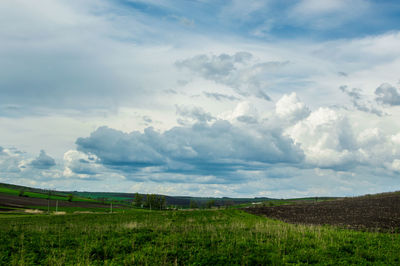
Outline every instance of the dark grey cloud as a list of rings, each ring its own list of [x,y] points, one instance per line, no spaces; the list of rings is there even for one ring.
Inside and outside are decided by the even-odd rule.
[[[222,101],[226,100],[233,101],[237,101],[241,99],[232,95],[228,95],[220,93],[207,92],[203,92],[204,95],[209,98],[212,98],[218,101]]]
[[[159,138],[159,133],[155,132],[152,128],[147,128],[144,134],[135,131],[129,134],[124,133],[120,131],[111,129],[107,127],[101,127],[92,133],[89,138],[78,138],[76,142],[79,151],[89,153],[97,156],[102,164],[108,166],[121,167],[138,168],[161,165],[165,164],[165,159],[153,145],[152,141],[157,141]]]
[[[76,142],[78,150],[87,154],[94,154],[104,166],[128,173],[134,173],[146,168],[155,171],[199,175],[213,175],[222,178],[241,179],[233,173],[238,169],[245,170],[265,168],[267,164],[284,163],[300,163],[304,157],[302,150],[289,138],[282,135],[281,132],[264,129],[260,130],[243,129],[224,120],[218,120],[211,124],[203,123],[197,123],[189,127],[175,127],[163,133],[156,132],[153,128],[146,128],[143,133],[135,131],[128,134],[106,127],[99,128],[86,138],[79,138]]]
[[[41,150],[39,156],[35,158],[35,159],[31,161],[30,165],[35,168],[40,169],[48,169],[56,165],[55,161],[53,158],[46,154],[44,150]]]
[[[397,88],[387,83],[383,83],[375,90],[376,100],[376,101],[381,103],[384,104],[392,106],[396,106],[400,105],[400,94]]]
[[[91,162],[86,160],[81,159],[77,161],[68,165],[68,166],[73,173],[80,175],[95,175],[99,173],[92,167]]]
[[[366,100],[364,95],[362,94],[362,90],[358,88],[348,89],[348,87],[346,86],[340,86],[340,90],[349,96],[353,105],[357,110],[377,115],[377,116],[381,116],[385,114],[384,112],[380,110],[373,106],[371,102]]]
[[[182,106],[176,105],[176,114],[178,115],[186,118],[190,118],[196,120],[200,122],[206,122],[210,121],[215,120],[215,117],[212,116],[211,113],[205,111],[200,107],[192,107]]]
[[[172,89],[170,89],[162,91],[167,94],[174,94],[175,95],[179,93],[177,91]]]
[[[239,115],[236,119],[241,122],[243,123],[252,124],[256,124],[258,121],[254,116],[244,115],[240,116]]]
[[[271,101],[271,99],[264,91],[260,90],[258,90],[255,95],[259,98],[269,101]]]
[[[179,68],[186,68],[198,74],[207,79],[217,81],[221,81],[225,77],[231,74],[237,67],[234,65],[237,63],[243,63],[249,60],[253,56],[249,53],[243,52],[239,52],[234,55],[223,54],[217,55],[208,56],[204,54],[195,56],[191,58],[178,61],[174,64]]]
[[[152,123],[154,121],[148,116],[143,116],[142,118],[144,122],[148,123]]]

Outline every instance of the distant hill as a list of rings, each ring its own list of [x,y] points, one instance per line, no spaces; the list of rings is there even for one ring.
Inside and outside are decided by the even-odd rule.
[[[113,201],[131,203],[134,199],[136,193],[108,192],[98,192],[76,191],[70,191],[50,190],[44,189],[4,183],[0,183],[0,193],[6,193],[16,195],[21,191],[28,195],[30,193],[38,193],[37,197],[42,198],[48,195],[63,197],[67,197],[68,195],[72,195],[76,198],[91,200],[99,202]],[[256,203],[266,201],[277,200],[265,197],[249,198],[234,198],[224,197],[220,198],[214,197],[201,197],[179,196],[157,195],[160,196],[165,196],[167,206],[189,207],[191,202],[196,202],[197,206],[201,207],[206,205],[208,202],[213,201],[213,206],[227,206]],[[147,194],[140,194],[146,199]],[[32,194],[30,194],[30,197],[36,197]]]

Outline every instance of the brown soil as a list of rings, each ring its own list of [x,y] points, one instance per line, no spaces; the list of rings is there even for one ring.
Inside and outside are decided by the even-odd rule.
[[[352,198],[346,198],[330,201],[311,203],[304,203],[292,205],[285,205],[270,207],[252,207],[243,209],[250,213],[277,219],[290,223],[323,225],[327,224],[351,229],[381,231],[400,232],[400,192],[390,193]]]
[[[23,208],[27,208],[32,206],[48,206],[48,200],[46,199],[35,198],[27,197],[13,196],[15,195],[0,194],[0,211],[8,211],[10,210],[2,207]],[[105,208],[110,207],[109,205],[93,203],[85,202],[77,202],[73,201],[71,202],[58,200],[58,207],[73,207],[92,208],[96,208],[103,207]],[[55,207],[57,201],[53,200],[50,200],[50,206]],[[119,206],[114,206],[117,207]]]

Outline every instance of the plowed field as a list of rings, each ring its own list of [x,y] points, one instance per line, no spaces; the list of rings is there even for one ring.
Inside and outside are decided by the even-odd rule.
[[[243,210],[253,214],[260,215],[281,220],[290,223],[323,225],[327,224],[351,229],[381,231],[400,232],[400,192],[350,198],[346,198],[330,201],[311,203],[305,203],[290,205],[286,205],[267,207],[250,207]]]
[[[19,208],[24,208],[38,206],[48,206],[48,200],[46,199],[26,197],[21,197],[12,195],[4,194],[0,194],[0,206],[6,207]],[[57,205],[60,207],[77,207],[90,208],[109,207],[109,205],[85,202],[72,201],[72,202],[67,201],[63,201],[59,200]],[[50,201],[50,206],[54,207],[56,203],[54,199]],[[9,211],[7,209],[0,208],[0,211]]]

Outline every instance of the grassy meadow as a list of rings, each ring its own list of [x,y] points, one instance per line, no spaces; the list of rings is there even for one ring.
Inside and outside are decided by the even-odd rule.
[[[154,211],[133,209],[117,213],[89,213],[58,215],[39,215],[15,217],[0,216],[0,265],[32,265],[36,264],[51,265],[130,265],[134,264],[145,265],[238,265],[271,264],[275,265],[290,264],[309,264],[340,265],[359,264],[400,265],[400,235],[396,234],[353,231],[324,226],[293,225],[249,214],[237,209],[217,210],[171,211]]]

